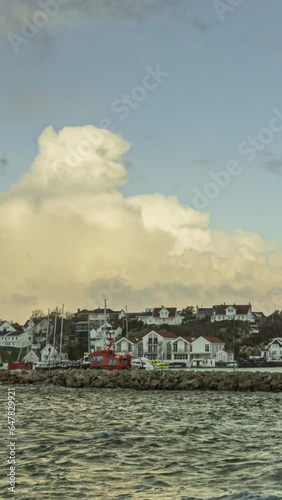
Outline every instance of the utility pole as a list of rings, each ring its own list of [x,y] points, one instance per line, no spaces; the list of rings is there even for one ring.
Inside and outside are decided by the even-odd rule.
[[[62,357],[62,347],[63,331],[64,308],[64,304],[62,304],[61,322],[61,326],[60,339],[60,346],[59,357],[60,363],[61,365]]]

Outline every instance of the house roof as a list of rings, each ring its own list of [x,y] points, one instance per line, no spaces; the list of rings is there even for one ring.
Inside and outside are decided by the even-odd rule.
[[[136,344],[142,340],[142,338],[134,337],[129,337],[128,339],[125,337],[121,337],[121,338],[115,341],[115,343],[122,342],[120,341],[126,340],[131,343],[134,344]]]
[[[251,304],[246,305],[226,304],[220,304],[222,305],[214,306],[215,314],[218,315],[225,315],[226,309],[229,307],[234,307],[236,311],[236,314],[242,315],[247,314],[250,308],[251,308]]]
[[[180,336],[177,338],[183,339],[188,342],[191,343],[192,343],[193,339],[191,337],[185,336]]]
[[[17,323],[12,323],[12,326],[16,331],[21,333],[23,330],[21,326]]]
[[[208,337],[204,336],[203,338],[209,342],[212,343],[220,344],[224,344],[224,342],[218,338],[216,337]]]
[[[196,314],[203,314],[210,315],[212,314],[214,309],[212,308],[198,308],[196,312],[198,313]]]
[[[3,336],[7,336],[9,333],[13,333],[17,335],[17,332],[10,332],[4,331],[0,331],[0,336],[5,337]]]
[[[159,308],[154,308],[153,312],[153,316],[154,318],[157,317],[159,318],[160,316],[160,311],[164,308],[168,310],[169,312],[169,316],[167,317],[175,317],[177,312],[177,308],[175,307],[165,307],[163,306]]]
[[[276,338],[272,340],[271,340],[267,346],[265,347],[268,347],[273,344],[278,343],[281,347],[282,345],[282,338]]]
[[[224,352],[234,354],[234,351],[230,349],[223,349]]]
[[[30,321],[32,320],[32,321],[34,325],[35,326],[36,326],[42,322],[43,320],[47,320],[49,318],[45,317],[41,317],[43,318],[33,318],[35,319],[31,318],[29,319],[25,322],[24,327],[28,327]]]

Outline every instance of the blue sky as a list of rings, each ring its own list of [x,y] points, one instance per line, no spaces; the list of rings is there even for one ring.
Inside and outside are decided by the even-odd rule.
[[[210,202],[207,208],[211,215],[211,227],[228,231],[238,227],[248,231],[259,232],[264,238],[282,241],[279,229],[280,216],[277,209],[280,197],[281,177],[262,168],[267,158],[258,159],[248,166],[237,153],[237,146],[243,140],[268,125],[274,107],[282,110],[281,85],[281,63],[282,42],[281,25],[282,5],[275,1],[244,1],[232,12],[226,12],[222,23],[219,19],[212,2],[205,2],[193,11],[199,20],[207,24],[206,29],[199,29],[196,24],[188,22],[184,15],[187,10],[181,8],[175,17],[164,13],[140,22],[134,20],[105,24],[90,21],[66,26],[48,26],[48,36],[44,42],[39,35],[20,48],[20,53],[15,55],[6,37],[1,41],[2,81],[1,126],[1,154],[7,155],[9,164],[5,175],[1,180],[1,189],[6,190],[29,167],[36,152],[36,138],[46,126],[51,125],[57,130],[66,125],[98,124],[104,117],[112,120],[115,130],[133,145],[127,158],[129,163],[129,181],[122,191],[127,195],[159,191],[167,195],[176,195],[183,204],[193,205],[193,187],[200,189],[210,180],[209,173],[224,169],[229,160],[239,160],[243,170],[218,197]],[[141,83],[148,66],[154,68],[157,64],[170,75],[123,121],[111,111],[111,102]],[[265,148],[281,161],[281,133]]]

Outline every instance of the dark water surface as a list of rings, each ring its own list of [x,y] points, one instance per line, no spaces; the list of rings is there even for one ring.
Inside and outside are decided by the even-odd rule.
[[[17,483],[15,495],[7,491],[8,456],[7,401],[8,385],[0,387],[0,406],[1,442],[0,497],[31,500],[60,499],[105,499],[175,500],[196,498],[253,499],[282,499],[282,393],[160,392],[137,392],[130,390],[95,389],[91,390],[50,387],[16,387],[16,471]]]

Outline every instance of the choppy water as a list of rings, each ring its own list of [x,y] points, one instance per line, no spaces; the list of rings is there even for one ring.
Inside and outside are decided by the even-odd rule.
[[[17,462],[16,466],[17,482],[15,498],[23,500],[67,499],[107,499],[175,500],[212,498],[233,500],[282,499],[282,393],[157,392],[137,392],[129,390],[89,390],[46,387],[16,387]],[[7,492],[7,445],[9,441],[7,427],[7,396],[8,386],[0,386],[1,459],[0,480],[0,498],[6,500],[14,495]]]

